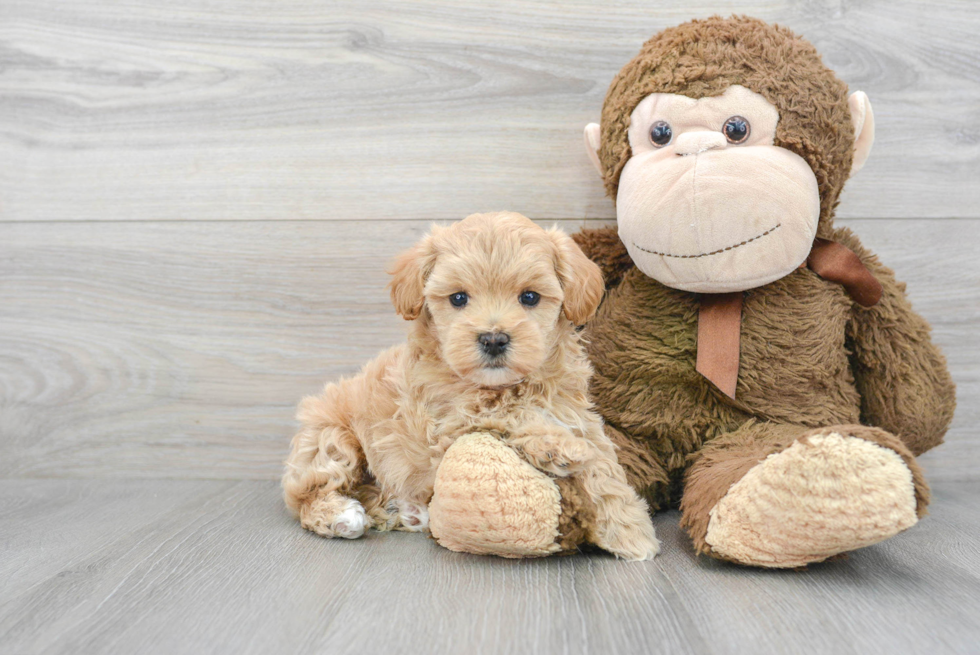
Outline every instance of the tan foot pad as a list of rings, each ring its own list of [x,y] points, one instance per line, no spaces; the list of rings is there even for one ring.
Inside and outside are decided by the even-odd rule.
[[[783,451],[772,455],[748,471],[711,510],[706,542],[720,557],[751,565],[776,568],[801,566],[887,539],[917,523],[916,506],[912,474],[897,452],[863,439],[832,433],[807,437]]]
[[[559,520],[561,513],[561,496],[558,487],[551,478],[527,464],[509,447],[490,434],[475,433],[461,437],[448,450],[438,469],[434,487],[435,493],[429,505],[429,517],[431,533],[443,547],[456,551],[516,558],[545,556],[559,552]]]

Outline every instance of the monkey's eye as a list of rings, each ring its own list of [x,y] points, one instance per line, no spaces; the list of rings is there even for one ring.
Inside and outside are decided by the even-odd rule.
[[[672,138],[672,128],[666,121],[657,121],[651,126],[650,133],[651,142],[657,147],[662,147],[668,144]]]
[[[722,130],[729,142],[735,144],[740,143],[746,140],[750,132],[750,124],[746,119],[740,116],[733,116],[728,119],[723,126]]]
[[[464,292],[458,292],[449,296],[450,303],[455,307],[460,308],[466,305],[468,301],[468,295]]]
[[[536,292],[532,291],[524,291],[519,297],[521,304],[528,307],[534,307],[539,303],[540,299],[540,294]]]

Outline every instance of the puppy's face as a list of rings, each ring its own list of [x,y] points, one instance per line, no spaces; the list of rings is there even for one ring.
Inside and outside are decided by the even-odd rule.
[[[393,301],[400,314],[411,321],[424,312],[443,360],[460,377],[482,387],[498,387],[516,384],[542,365],[555,345],[560,321],[584,323],[595,313],[604,288],[601,272],[564,233],[556,230],[545,231],[518,213],[476,214],[447,228],[434,228],[431,234],[396,261],[391,288]]]

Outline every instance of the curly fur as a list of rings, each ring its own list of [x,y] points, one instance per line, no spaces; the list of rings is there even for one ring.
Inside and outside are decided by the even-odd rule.
[[[447,228],[434,227],[432,233],[398,259],[392,270],[391,297],[398,312],[412,322],[408,343],[391,348],[366,365],[358,376],[327,385],[320,395],[306,398],[299,407],[300,432],[294,437],[283,480],[285,499],[304,527],[324,536],[359,537],[343,514],[362,505],[367,527],[411,529],[397,513],[398,506],[423,507],[431,498],[436,471],[445,452],[458,437],[477,431],[491,431],[540,469],[560,477],[576,474],[596,513],[589,523],[589,540],[621,556],[639,560],[657,551],[646,505],[629,486],[587,394],[591,368],[575,325],[593,316],[604,290],[600,271],[565,234],[555,229],[546,232],[518,213],[476,214]],[[479,346],[478,337],[490,331],[511,336],[504,356],[490,361]],[[535,307],[522,306],[518,298],[529,289],[541,294]],[[448,297],[465,291],[470,299],[464,307],[453,307]]]

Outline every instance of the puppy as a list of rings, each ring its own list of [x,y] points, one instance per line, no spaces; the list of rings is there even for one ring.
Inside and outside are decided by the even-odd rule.
[[[412,323],[407,344],[392,347],[367,364],[358,376],[327,385],[319,396],[304,398],[297,415],[303,427],[293,440],[283,480],[285,500],[305,528],[326,537],[358,538],[368,528],[420,531],[427,527],[427,503],[431,499],[436,470],[446,450],[458,437],[473,431],[493,431],[538,469],[556,476],[578,475],[598,509],[591,541],[617,556],[632,560],[651,559],[659,548],[646,504],[632,489],[587,395],[591,367],[575,327],[592,318],[605,290],[601,272],[566,234],[556,229],[546,231],[517,213],[476,214],[446,228],[438,227],[395,261],[389,291],[397,312]]]

